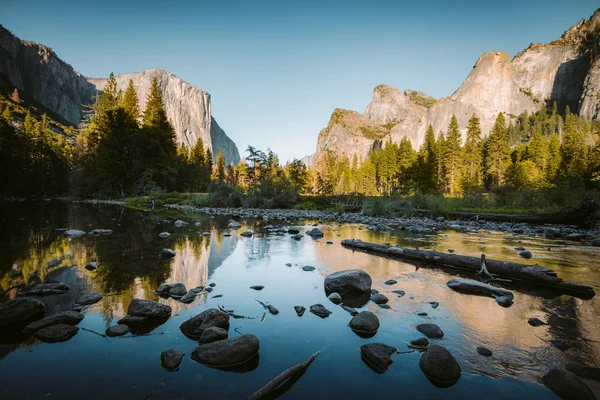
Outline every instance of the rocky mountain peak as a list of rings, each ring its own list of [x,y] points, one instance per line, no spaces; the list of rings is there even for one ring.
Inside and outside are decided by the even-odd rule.
[[[600,32],[600,7],[594,13],[588,20],[582,19],[566,31],[563,34],[559,40],[565,41],[576,44],[580,44],[596,37]]]

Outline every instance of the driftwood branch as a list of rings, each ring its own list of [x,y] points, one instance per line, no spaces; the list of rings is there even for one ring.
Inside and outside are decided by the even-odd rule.
[[[102,337],[108,342],[110,342],[107,336],[107,335],[97,332],[96,331],[81,327],[80,329],[97,335]]]
[[[236,314],[235,315],[234,310],[228,310],[224,309],[221,305],[218,305],[219,310],[220,310],[225,313],[226,313],[235,319],[256,319],[256,317],[249,317],[241,315]]]
[[[481,258],[440,252],[436,251],[395,247],[351,239],[342,240],[342,245],[348,248],[382,256],[407,260],[421,263],[425,266],[429,265],[448,266],[475,272],[479,271],[481,267]],[[530,265],[511,262],[486,259],[487,271],[495,275],[517,280],[543,285],[563,293],[586,299],[594,297],[595,293],[592,287],[565,281],[558,277],[554,271],[546,267],[535,265]]]
[[[318,356],[319,352],[318,351],[306,360],[289,368],[270,381],[264,386],[257,391],[251,396],[246,400],[256,400],[264,398],[278,388],[282,384],[291,377],[296,374],[308,368],[313,361]]]

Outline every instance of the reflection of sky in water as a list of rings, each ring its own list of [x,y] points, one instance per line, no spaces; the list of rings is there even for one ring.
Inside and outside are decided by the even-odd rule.
[[[0,345],[0,376],[4,376],[2,398],[78,397],[95,398],[117,397],[142,398],[160,385],[154,398],[193,398],[200,393],[215,398],[244,398],[281,371],[321,349],[320,357],[284,397],[296,399],[317,398],[468,398],[555,398],[538,380],[546,370],[572,360],[600,365],[600,338],[595,321],[600,313],[599,300],[584,301],[567,296],[545,298],[515,291],[515,304],[509,308],[499,307],[493,299],[458,294],[446,288],[450,273],[343,249],[339,243],[342,238],[394,243],[474,255],[484,251],[491,257],[521,261],[513,247],[523,246],[532,251],[536,261],[554,268],[569,279],[599,286],[598,269],[591,261],[599,254],[597,249],[567,245],[541,239],[482,233],[476,235],[451,232],[428,239],[412,239],[404,232],[371,232],[356,225],[324,226],[325,238],[293,240],[288,235],[259,238],[225,237],[227,218],[192,215],[172,216],[192,223],[179,229],[170,224],[158,224],[158,217],[113,209],[62,205],[59,212],[50,210],[40,226],[38,214],[20,224],[31,224],[23,251],[15,251],[9,266],[0,265],[3,290],[35,279],[16,275],[20,268],[37,266],[40,274],[68,283],[72,288],[67,294],[42,299],[53,313],[70,308],[82,291],[98,291],[109,295],[88,310],[81,327],[101,332],[122,317],[131,299],[138,297],[161,301],[173,306],[173,317],[147,336],[115,338],[108,341],[84,330],[64,344],[38,344],[34,339],[22,345]],[[261,347],[259,368],[243,375],[207,368],[188,359],[197,344],[179,333],[179,324],[204,309],[219,305],[254,319],[231,319],[230,336],[251,332],[260,338]],[[396,355],[388,373],[376,375],[360,359],[360,345],[379,341],[406,351],[406,342],[421,336],[413,327],[421,322],[436,322],[447,334],[439,342],[455,355],[463,370],[463,378],[452,388],[438,389],[429,383],[418,367],[419,353]],[[382,327],[373,339],[361,339],[347,327],[350,315],[326,299],[322,281],[327,274],[347,268],[363,268],[373,277],[374,287],[389,297],[392,310],[381,309],[371,302],[364,307],[378,314]],[[152,291],[162,282],[183,282],[188,289],[214,282],[214,291],[189,305],[158,298]],[[88,226],[113,229],[115,234],[105,237],[64,240],[53,229],[64,226],[92,229]],[[171,347],[187,353],[180,371],[168,374],[160,367],[159,352]],[[328,319],[321,319],[307,312],[299,319],[292,308],[296,305],[308,306],[320,302],[334,312]],[[564,339],[572,348],[564,354],[543,341],[551,339]],[[49,260],[68,253],[63,265],[79,264],[78,268],[46,267]],[[156,256],[164,246],[176,249],[178,255],[167,263]],[[281,312],[276,316],[267,314],[261,323],[264,310],[257,300],[275,305]],[[549,321],[552,325],[533,329],[526,322],[532,316]],[[487,359],[474,352],[480,344],[493,350],[494,357]],[[82,267],[94,258],[102,266],[91,274]],[[253,229],[260,232],[260,224],[252,222],[238,230]],[[44,233],[49,239],[41,243],[32,232]],[[157,237],[164,229],[174,234],[165,240]],[[393,289],[406,290],[406,296],[397,299]],[[382,283],[392,277],[399,282],[392,287]],[[303,272],[304,264],[317,267],[315,272]],[[265,285],[262,291],[250,290],[251,285]],[[6,248],[6,232],[0,239],[1,248]],[[430,307],[430,300],[441,303],[438,309]],[[211,237],[200,236],[203,231],[211,231]],[[425,318],[415,315],[420,312],[429,313]]]

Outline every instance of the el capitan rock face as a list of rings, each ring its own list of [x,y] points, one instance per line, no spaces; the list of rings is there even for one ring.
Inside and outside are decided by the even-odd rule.
[[[58,57],[49,47],[20,39],[0,25],[0,86],[9,91],[16,87],[22,97],[30,100],[44,107],[56,117],[71,125],[77,125],[84,119],[86,107],[94,102],[98,91],[102,91],[107,79],[86,78]],[[218,149],[222,148],[227,163],[233,162],[237,164],[240,158],[236,145],[219,126],[212,115],[210,94],[186,82],[169,72],[158,70],[149,70],[140,72],[123,74],[116,77],[119,89],[125,90],[131,78],[138,93],[141,111],[145,108],[146,99],[152,79],[156,78],[163,93],[164,102],[168,118],[172,121],[178,142],[192,148],[198,140],[202,138],[205,148],[210,147],[216,160]]]
[[[193,147],[200,138],[203,142],[205,148],[210,147],[215,161],[219,148],[222,148],[227,163],[233,162],[237,164],[240,159],[239,153],[235,144],[217,124],[211,113],[210,94],[184,81],[175,75],[163,70],[149,70],[140,72],[128,73],[115,76],[118,89],[125,91],[131,79],[138,95],[141,110],[145,109],[147,96],[153,79],[157,79],[160,88],[162,92],[167,116],[172,123],[176,133],[177,141],[189,148]],[[87,78],[100,92],[104,88],[107,78]]]
[[[509,119],[526,111],[533,114],[546,104],[556,101],[561,109],[567,105],[573,110],[579,110],[582,117],[591,120],[600,116],[600,8],[587,20],[582,20],[564,33],[559,39],[547,44],[533,44],[513,58],[499,50],[486,53],[479,58],[463,84],[450,96],[437,101],[424,93],[407,90],[403,92],[386,85],[379,85],[374,90],[372,100],[363,114],[336,108],[327,127],[320,132],[315,156],[317,161],[327,149],[339,155],[345,154],[351,159],[355,154],[363,161],[372,149],[380,147],[389,139],[398,142],[404,137],[408,137],[415,148],[419,148],[423,141],[427,127],[431,123],[435,132],[446,131],[452,115],[456,115],[461,132],[465,135],[469,118],[475,113],[481,120],[482,133],[487,136],[499,112],[504,112]]]

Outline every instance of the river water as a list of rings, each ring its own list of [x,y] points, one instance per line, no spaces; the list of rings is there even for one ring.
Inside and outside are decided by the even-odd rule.
[[[287,235],[245,238],[238,235],[248,228],[260,233],[266,222],[246,219],[238,232],[227,229],[227,218],[171,211],[168,216],[133,211],[114,206],[97,206],[52,202],[3,204],[0,213],[0,297],[13,298],[18,290],[50,278],[72,287],[66,294],[42,297],[47,315],[71,309],[82,292],[104,293],[104,299],[84,311],[85,319],[77,326],[101,333],[125,315],[132,298],[149,299],[171,305],[173,316],[149,334],[106,339],[82,329],[68,342],[47,344],[32,338],[20,343],[0,343],[0,399],[76,398],[187,399],[207,397],[213,399],[246,398],[276,375],[317,351],[321,353],[303,376],[281,396],[290,399],[368,398],[385,399],[409,398],[432,399],[549,399],[558,398],[539,381],[547,370],[573,361],[600,367],[599,297],[588,300],[513,287],[515,305],[503,309],[493,299],[455,293],[445,285],[456,272],[420,266],[349,250],[339,244],[343,238],[358,238],[364,241],[398,244],[478,256],[484,251],[489,258],[522,261],[514,247],[525,247],[535,255],[532,261],[554,268],[562,278],[600,288],[600,249],[573,242],[562,242],[490,232],[471,234],[446,231],[425,239],[412,237],[404,231],[373,232],[353,224],[321,224],[325,237],[316,241],[307,236],[296,242]],[[252,332],[260,341],[259,362],[253,370],[241,373],[209,368],[193,361],[189,356],[198,344],[181,334],[178,325],[200,312],[219,305],[253,319],[231,319],[229,337]],[[381,341],[406,352],[408,341],[422,336],[414,327],[423,322],[436,323],[446,332],[444,338],[432,341],[447,347],[462,367],[462,378],[450,388],[437,388],[424,376],[418,365],[420,353],[396,354],[387,372],[377,375],[360,358],[360,345]],[[328,300],[323,289],[323,279],[332,272],[356,268],[366,270],[373,279],[373,287],[388,296],[391,309],[384,309],[371,302],[360,309],[373,311],[382,324],[376,336],[364,340],[346,327],[352,316]],[[214,292],[201,295],[190,305],[158,297],[153,291],[162,283],[184,283],[188,289],[215,283]],[[173,347],[186,353],[179,371],[169,373],[160,366],[160,352]],[[292,307],[321,303],[334,312],[324,320],[308,312],[299,318]],[[113,235],[65,239],[63,228],[89,231],[96,228],[113,229]],[[167,262],[158,256],[165,246],[176,250],[176,256]],[[553,338],[565,341],[571,348],[563,352],[548,344]],[[267,314],[257,300],[277,306],[279,315]],[[547,321],[549,325],[535,328],[526,323],[531,316]],[[494,355],[487,359],[476,352],[477,345],[492,349]],[[177,229],[173,223],[160,223],[166,218],[190,223]],[[101,267],[89,272],[83,266],[95,260]],[[304,221],[300,231],[308,230],[315,221]],[[399,288],[407,293],[401,298],[390,292]],[[259,293],[248,288],[253,285],[265,285]],[[393,278],[399,282],[391,287],[382,282]],[[163,240],[157,235],[164,230],[172,234]],[[311,272],[301,270],[306,264],[317,268]],[[431,301],[439,302],[439,308],[432,308]]]

